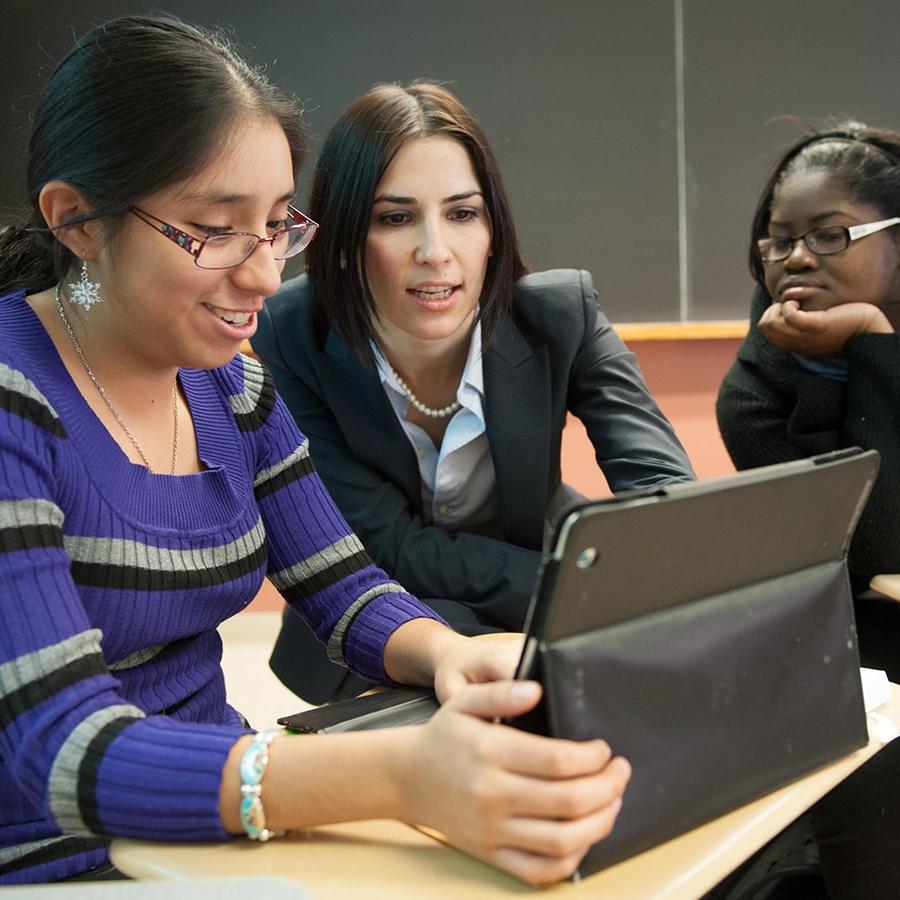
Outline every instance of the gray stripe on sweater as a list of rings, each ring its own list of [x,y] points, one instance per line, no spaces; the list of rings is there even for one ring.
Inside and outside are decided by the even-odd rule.
[[[72,636],[58,643],[22,655],[0,665],[0,698],[4,698],[31,683],[45,678],[51,673],[64,668],[83,657],[101,652],[102,632],[98,629],[91,629]]]
[[[357,553],[364,552],[364,548],[355,534],[350,534],[320,551],[288,568],[269,575],[271,581],[280,590],[292,587],[351,558]]]
[[[49,525],[60,528],[64,520],[64,514],[58,506],[50,501],[38,498],[29,498],[15,501],[0,501],[0,528],[9,528],[42,525]]]
[[[59,416],[54,408],[37,386],[20,371],[0,362],[0,386],[26,397],[39,403],[45,407],[54,419],[58,420]]]
[[[164,651],[170,645],[166,644],[159,644],[141,649],[121,660],[108,663],[110,671],[118,671],[125,670],[136,667],[154,658]]]
[[[71,844],[71,855],[83,853],[88,845],[83,838],[76,838],[70,835],[60,835],[52,837],[0,848],[0,866],[9,864],[32,853],[59,845]],[[105,841],[97,840],[95,844],[99,847],[108,844],[108,839]]]
[[[135,568],[153,571],[193,571],[223,567],[251,556],[265,543],[265,531],[262,520],[258,518],[252,530],[230,543],[205,548],[175,549],[164,548],[131,540],[100,537],[64,535],[64,549],[75,562]]]
[[[243,377],[244,385],[241,393],[230,395],[230,404],[235,415],[250,414],[255,410],[258,404],[265,378],[265,372],[261,364],[256,360],[245,355],[241,355],[243,366]]]
[[[346,667],[347,663],[343,653],[343,642],[347,631],[352,621],[361,610],[378,596],[393,593],[402,593],[404,590],[400,584],[395,582],[387,582],[371,589],[363,594],[346,609],[336,624],[329,638],[327,646],[327,655],[332,662]]]
[[[52,765],[49,781],[49,793],[50,811],[59,827],[69,834],[93,834],[80,814],[79,801],[80,769],[93,741],[107,725],[121,719],[145,718],[145,712],[130,704],[118,704],[97,710],[79,723],[71,733],[61,747]]]
[[[258,489],[263,484],[278,476],[282,472],[298,462],[309,457],[309,443],[308,439],[304,439],[300,446],[282,460],[267,468],[260,471],[256,476],[254,482],[254,489]]]

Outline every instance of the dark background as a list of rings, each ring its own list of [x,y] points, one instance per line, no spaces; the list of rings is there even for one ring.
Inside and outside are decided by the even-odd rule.
[[[29,120],[47,76],[76,35],[113,14],[166,11],[203,25],[225,25],[251,60],[267,64],[271,78],[303,99],[312,140],[311,161],[333,120],[351,100],[377,82],[425,77],[447,81],[480,119],[500,160],[516,214],[526,260],[533,269],[571,265],[591,269],[605,309],[614,322],[728,319],[746,317],[751,287],[745,260],[749,223],[758,193],[777,152],[801,132],[799,124],[778,117],[850,116],[874,125],[900,128],[900,4],[895,0],[797,2],[706,0],[475,0],[431,4],[423,0],[172,0],[164,7],[124,0],[4,0],[0,89],[0,222],[15,218],[24,201],[23,180]]]

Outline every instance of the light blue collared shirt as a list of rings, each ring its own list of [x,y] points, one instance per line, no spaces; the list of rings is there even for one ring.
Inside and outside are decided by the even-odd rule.
[[[450,531],[466,530],[501,537],[499,526],[499,506],[496,494],[496,477],[486,432],[480,322],[476,322],[472,334],[465,368],[455,397],[462,406],[451,418],[439,449],[423,428],[407,420],[409,401],[387,361],[375,345],[373,350],[382,385],[418,459],[425,521]]]

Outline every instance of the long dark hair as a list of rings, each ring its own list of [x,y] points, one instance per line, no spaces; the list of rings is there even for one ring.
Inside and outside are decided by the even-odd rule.
[[[19,287],[31,293],[49,287],[64,277],[74,262],[71,252],[50,232],[37,204],[41,189],[50,181],[61,180],[77,188],[91,206],[91,213],[64,223],[62,227],[95,218],[110,227],[135,201],[185,178],[204,166],[246,114],[276,119],[288,139],[295,172],[306,148],[300,108],[295,101],[270,83],[262,72],[244,61],[225,38],[169,17],[126,16],[107,21],[80,38],[52,73],[36,113],[30,141],[26,182],[31,211],[28,220],[0,231],[0,294]]]
[[[847,121],[834,123],[824,129],[811,131],[788,148],[777,162],[760,196],[752,222],[749,261],[751,275],[765,289],[765,270],[757,245],[758,240],[767,235],[771,213],[779,188],[787,176],[800,171],[818,170],[825,171],[842,186],[855,201],[878,208],[885,218],[900,215],[900,133],[886,129],[869,127],[859,122]]]
[[[357,357],[370,362],[370,341],[374,339],[376,308],[365,274],[366,241],[376,187],[397,151],[412,139],[440,135],[456,139],[469,154],[482,191],[492,230],[492,254],[488,261],[479,309],[483,340],[487,343],[499,319],[512,305],[516,281],[526,272],[520,253],[510,206],[496,159],[484,134],[471,112],[446,87],[426,81],[415,81],[407,85],[380,84],[360,97],[344,112],[329,133],[317,163],[311,192],[310,215],[325,225],[307,254],[307,264],[319,302]]]

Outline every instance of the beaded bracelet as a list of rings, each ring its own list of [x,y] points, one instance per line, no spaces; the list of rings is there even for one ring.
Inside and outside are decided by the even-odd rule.
[[[261,797],[261,782],[269,760],[268,747],[281,732],[276,728],[255,735],[242,757],[240,765],[241,787],[240,822],[249,838],[263,842],[282,835],[266,828],[266,819]]]

